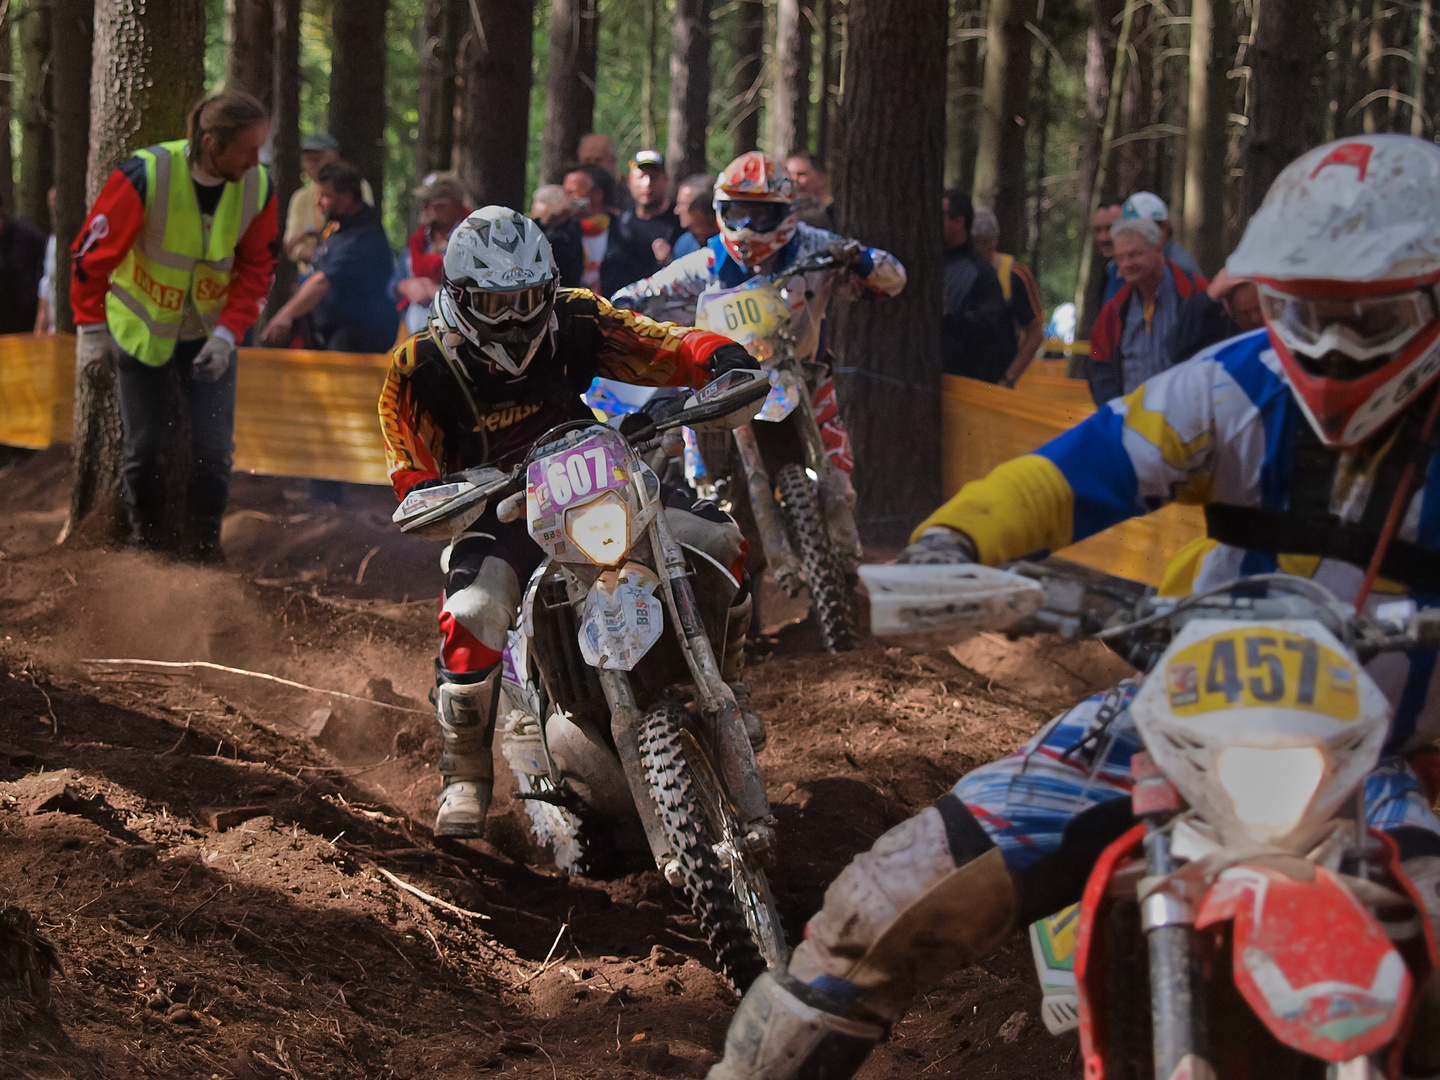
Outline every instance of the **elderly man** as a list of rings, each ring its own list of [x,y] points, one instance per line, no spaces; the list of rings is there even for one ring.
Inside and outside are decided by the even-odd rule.
[[[1124,284],[1100,312],[1091,334],[1089,371],[1092,395],[1098,405],[1128,393],[1172,364],[1164,345],[1178,323],[1181,304],[1209,284],[1204,277],[1186,271],[1165,256],[1165,238],[1157,222],[1146,218],[1122,218],[1110,230],[1115,247],[1115,256]]]
[[[301,154],[301,169],[308,182],[293,193],[288,206],[283,243],[287,258],[296,263],[302,275],[309,276],[315,248],[325,225],[325,215],[318,202],[319,187],[314,181],[324,166],[339,159],[339,141],[328,133],[315,133],[303,140]],[[374,205],[373,192],[367,180],[362,182],[362,198],[367,205]]]
[[[1133,194],[1121,204],[1119,218],[1123,220],[1142,219],[1153,221],[1159,228],[1164,241],[1164,254],[1167,259],[1175,263],[1188,273],[1199,276],[1201,270],[1191,254],[1174,239],[1172,224],[1169,219],[1167,205],[1160,197],[1148,191],[1141,191]],[[1125,281],[1116,261],[1112,258],[1107,267],[1106,285],[1103,299],[1106,303],[1113,298]]]
[[[999,222],[991,208],[976,206],[970,237],[977,251],[987,259],[996,271],[1015,328],[1017,344],[1014,357],[999,384],[1012,388],[1035,356],[1044,338],[1044,322],[1038,284],[1029,268],[1009,254],[998,252]]]
[[[440,285],[443,259],[451,232],[472,210],[460,179],[455,173],[430,173],[413,192],[419,206],[419,224],[398,261],[390,285],[390,297],[401,311],[407,334],[417,333],[426,326],[431,302]]]
[[[610,296],[622,288],[656,273],[661,267],[661,257],[669,255],[671,247],[682,231],[679,218],[670,207],[670,183],[664,155],[655,150],[640,150],[630,162],[628,187],[636,205],[621,214],[614,226],[600,270],[600,286],[603,295]]]

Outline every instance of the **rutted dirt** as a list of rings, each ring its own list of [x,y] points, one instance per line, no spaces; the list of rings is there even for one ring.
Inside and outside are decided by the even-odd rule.
[[[0,468],[0,904],[25,908],[56,947],[65,970],[51,979],[52,1004],[19,1019],[0,1009],[0,1076],[221,1078],[464,1077],[493,1072],[542,1077],[702,1076],[717,1054],[734,1002],[687,911],[653,870],[605,882],[565,877],[536,855],[502,776],[486,842],[434,842],[428,831],[437,783],[430,705],[437,546],[396,534],[386,491],[237,476],[224,538],[231,563],[215,570],[111,551],[54,548],[69,495],[63,453],[52,451]],[[1058,709],[1119,676],[1125,668],[1100,648],[977,637],[951,653],[916,654],[867,641],[846,656],[820,656],[796,606],[767,593],[767,637],[751,663],[756,705],[771,725],[761,758],[782,840],[773,880],[792,941],[846,861],[892,825],[935,799],[966,770],[1011,750]],[[1000,955],[928,992],[860,1076],[1078,1076],[1076,1041],[1044,1034],[1026,940],[1019,933]],[[332,697],[230,672],[82,663],[99,659],[207,661],[348,694]]]

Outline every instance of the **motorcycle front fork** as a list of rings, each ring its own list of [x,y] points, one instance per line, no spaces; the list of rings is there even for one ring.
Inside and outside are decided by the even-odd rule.
[[[1206,1057],[1205,1036],[1196,965],[1196,943],[1193,912],[1187,904],[1166,891],[1154,891],[1141,901],[1141,923],[1148,942],[1153,1036],[1154,1070],[1155,1080],[1212,1080],[1215,1074]],[[1177,868],[1170,850],[1170,833],[1162,829],[1162,821],[1150,816],[1144,844],[1148,877],[1152,880],[1167,876]]]
[[[748,423],[733,432],[746,479],[748,495],[766,559],[778,585],[791,596],[798,593],[802,585],[801,567],[790,543],[774,493],[774,483],[767,470],[752,428]]]

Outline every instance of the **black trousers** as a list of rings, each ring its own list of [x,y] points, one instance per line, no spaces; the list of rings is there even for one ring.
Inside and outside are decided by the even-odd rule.
[[[218,546],[221,520],[227,505],[233,450],[237,363],[233,361],[223,376],[213,383],[195,379],[192,365],[205,341],[179,341],[169,364],[154,368],[123,352],[117,362],[117,384],[123,431],[123,482],[132,542],[153,547],[162,541],[171,464],[168,458],[173,430],[179,418],[173,410],[169,390],[171,363],[177,368],[190,428],[191,470],[186,499],[185,533],[191,545]]]

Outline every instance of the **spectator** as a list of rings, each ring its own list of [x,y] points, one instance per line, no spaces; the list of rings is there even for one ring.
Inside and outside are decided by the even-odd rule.
[[[1263,322],[1257,286],[1252,281],[1231,277],[1223,267],[1206,289],[1193,293],[1181,306],[1177,324],[1171,332],[1166,348],[1168,363],[1172,365],[1189,359],[1208,346],[1260,328]]]
[[[1087,284],[1082,321],[1077,327],[1075,339],[1083,341],[1088,339],[1099,312],[1109,298],[1110,269],[1113,265],[1114,245],[1110,235],[1110,229],[1121,217],[1121,202],[1118,198],[1102,196],[1092,222],[1094,249],[1106,263],[1103,272],[1090,274]]]
[[[419,207],[419,225],[399,259],[390,284],[390,297],[401,312],[407,335],[417,333],[424,328],[428,320],[430,304],[441,282],[443,258],[450,233],[473,210],[458,175],[447,173],[430,173],[413,192]]]
[[[582,286],[594,292],[600,292],[600,271],[609,243],[612,220],[601,184],[597,181],[596,171],[602,178],[609,175],[592,167],[578,166],[565,174],[563,187],[580,219],[580,225],[583,255]]]
[[[540,226],[551,246],[558,270],[560,285],[565,288],[583,288],[585,261],[580,221],[564,188],[559,185],[545,185],[537,190],[532,201],[531,216]]]
[[[314,133],[302,142],[301,159],[302,172],[308,182],[293,194],[288,207],[285,226],[284,243],[286,257],[296,263],[303,277],[311,272],[310,264],[321,232],[325,224],[325,216],[318,203],[318,188],[314,181],[322,167],[339,159],[339,142],[333,136],[325,133]],[[362,181],[363,201],[368,205],[374,205],[374,196],[368,181]]]
[[[1031,271],[1011,255],[998,252],[999,224],[994,212],[986,207],[975,207],[971,240],[977,250],[986,257],[995,269],[1017,333],[1016,354],[1000,383],[1012,388],[1035,356],[1044,338],[1044,323],[1038,286]]]
[[[576,153],[581,166],[602,172],[609,182],[603,185],[607,201],[606,206],[611,213],[616,215],[632,207],[633,203],[628,194],[621,189],[617,178],[618,152],[615,140],[609,135],[594,133],[582,137]]]
[[[319,203],[325,213],[327,222],[315,251],[312,275],[270,321],[262,338],[271,345],[288,345],[295,320],[308,313],[312,316],[313,347],[335,351],[375,353],[388,351],[396,341],[398,314],[387,289],[395,261],[376,208],[362,202],[362,179],[353,166],[338,160],[321,167],[316,178]]]
[[[1098,406],[1127,393],[1171,365],[1165,344],[1178,322],[1181,303],[1209,284],[1204,277],[1190,273],[1165,257],[1164,235],[1156,220],[1124,217],[1111,228],[1116,258],[1125,283],[1100,312],[1091,335],[1089,368],[1092,395]]]
[[[681,230],[679,218],[670,207],[668,178],[663,154],[655,150],[642,150],[631,160],[628,183],[635,205],[622,213],[614,225],[600,270],[601,293],[607,297],[629,284],[652,275],[661,268],[661,253],[667,254]]]
[[[10,217],[0,204],[0,334],[32,333],[37,325],[41,283],[45,275],[45,261],[48,235],[32,223]]]
[[[974,220],[974,208],[968,193],[952,188],[943,197],[945,252],[942,259],[942,304],[941,355],[943,372],[995,383],[1003,378],[1015,355],[1015,336],[1010,314],[996,271],[969,239]]]
[[[53,227],[56,195],[56,189],[52,186],[47,193],[47,206],[52,228],[51,234],[46,242],[43,267],[43,274],[38,287],[38,305],[34,328],[34,333],[53,333],[55,329],[55,289],[54,278],[56,270],[56,246],[57,242]]]
[[[1164,249],[1165,258],[1175,263],[1192,276],[1199,276],[1201,271],[1194,259],[1173,237],[1172,225],[1168,218],[1168,208],[1162,199],[1148,191],[1141,191],[1130,196],[1121,206],[1120,220],[1141,218],[1154,221],[1160,229],[1165,242]],[[1108,303],[1125,283],[1114,258],[1107,266],[1107,277],[1104,302]]]
[[[667,264],[704,246],[710,238],[718,234],[720,230],[713,204],[715,177],[702,173],[685,178],[678,189],[675,210],[684,231],[677,238],[667,257],[661,259],[662,264]]]
[[[832,232],[836,231],[836,220],[833,205],[827,191],[827,175],[808,151],[801,150],[793,153],[786,159],[785,168],[793,183],[801,218],[809,224]]]
[[[279,232],[274,187],[258,159],[270,126],[263,106],[247,93],[231,91],[197,103],[188,116],[188,136],[141,149],[111,173],[72,246],[70,300],[78,330],[77,375],[114,370],[123,435],[123,479],[131,545],[154,550],[167,540],[167,486],[174,474],[165,461],[176,419],[171,389],[178,382],[188,418],[191,458],[184,527],[187,554],[202,561],[221,560],[220,531],[228,496],[232,460],[237,359],[234,345],[250,330],[272,285]]]

